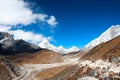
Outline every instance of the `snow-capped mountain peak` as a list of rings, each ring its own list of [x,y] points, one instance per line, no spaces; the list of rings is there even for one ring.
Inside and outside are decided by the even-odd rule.
[[[56,47],[53,45],[49,43],[48,39],[44,39],[39,45],[41,48],[45,48],[49,50],[52,50],[56,52],[58,51],[57,47]]]
[[[57,48],[63,50],[65,48],[62,46],[60,46]]]
[[[38,44],[43,48],[49,47],[49,43],[50,44],[48,40],[46,39],[45,39],[40,43],[42,44]]]
[[[80,51],[78,50],[80,49],[74,46],[68,49],[66,49],[62,46],[57,47],[53,45],[50,43],[49,42],[47,39],[45,39],[38,45],[42,48],[45,48],[49,50],[52,50],[61,54],[68,54],[68,53]]]
[[[108,41],[118,36],[119,34],[120,36],[120,25],[114,25],[112,26],[104,32],[97,38],[93,40],[84,47],[87,49],[91,49],[101,43],[104,42]]]
[[[77,46],[73,46],[68,50],[75,51],[79,51],[79,48],[75,47]]]

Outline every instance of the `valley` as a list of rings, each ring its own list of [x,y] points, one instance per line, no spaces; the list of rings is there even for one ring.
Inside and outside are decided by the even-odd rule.
[[[120,29],[119,28],[117,25],[114,30],[114,27],[110,28],[102,34],[102,36],[105,35],[110,35],[114,32],[115,32],[112,36],[110,40],[107,38],[105,39],[106,41],[101,42],[101,36],[97,38],[97,45],[90,49],[90,47],[86,47],[78,51],[79,50],[75,49],[70,50],[70,53],[62,53],[66,50],[63,49],[60,49],[56,51],[55,50],[53,46],[45,47],[47,48],[42,48],[34,44],[26,42],[27,41],[21,40],[15,40],[11,37],[9,33],[3,32],[0,33],[0,52],[1,56],[0,61],[0,68],[2,69],[0,75],[0,80],[120,80],[120,37],[118,32],[116,32],[116,28]],[[93,41],[88,44],[96,44],[93,39]],[[45,46],[49,44],[48,42]],[[102,38],[106,38],[104,37],[102,37]]]

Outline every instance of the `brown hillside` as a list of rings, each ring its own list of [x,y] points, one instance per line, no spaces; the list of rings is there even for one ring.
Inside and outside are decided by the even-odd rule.
[[[56,67],[47,69],[40,72],[35,76],[40,80],[51,80],[49,79],[55,76],[55,75],[60,73],[67,69],[68,67],[69,69],[69,65],[65,65],[67,66]]]
[[[8,56],[7,58],[15,62],[15,63],[26,64],[40,64],[53,63],[62,62],[63,60],[63,59],[62,55],[59,54],[55,52],[47,50],[40,50],[40,51],[33,53],[21,53],[17,55]]]
[[[99,59],[110,60],[114,57],[120,57],[120,36],[117,37],[107,42],[103,43],[102,43],[99,45],[90,50],[87,54],[82,57],[82,59],[93,59],[91,60]]]
[[[75,54],[70,57],[72,58],[80,58],[87,53],[86,51],[82,50],[81,50]]]

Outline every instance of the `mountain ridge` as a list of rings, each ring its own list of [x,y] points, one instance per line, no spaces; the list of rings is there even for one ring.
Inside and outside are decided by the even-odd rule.
[[[21,49],[21,51],[25,49],[22,47],[30,48],[32,50],[36,49],[36,50],[41,48],[51,50],[57,52],[61,54],[67,54],[72,52],[76,52],[80,50],[76,47],[74,46],[70,47],[72,48],[66,49],[62,46],[57,47],[53,45],[46,39],[44,39],[41,43],[37,45],[32,43],[27,42],[21,39],[17,40],[14,39],[9,33],[5,32],[0,32],[0,43],[2,44],[2,48],[5,50],[10,50],[11,52],[11,50],[15,52],[16,50],[16,52],[20,52]]]
[[[101,59],[110,61],[114,61],[112,60],[115,59],[119,61],[120,61],[119,57],[120,59],[119,55],[120,56],[119,52],[120,52],[119,48],[120,50],[120,35],[116,37],[111,40],[110,40],[106,42],[104,42],[98,45],[93,48],[81,58],[84,59],[93,59],[91,60]]]
[[[89,50],[103,42],[106,42],[120,35],[120,25],[113,25],[104,32],[97,38],[96,38],[91,41],[86,45],[85,44],[85,49],[88,49]]]
[[[22,40],[14,40],[10,34],[6,32],[0,32],[0,46],[2,50],[0,54],[10,54],[8,55],[16,54],[22,52],[27,52],[36,51],[42,48],[40,48],[40,47],[31,43],[25,42],[25,41],[21,39]]]
[[[80,49],[74,46],[70,47],[72,48],[67,49],[62,46],[57,47],[49,43],[50,42],[46,39],[45,39],[38,45],[42,48],[45,48],[49,50],[52,50],[61,54],[68,54],[72,52],[78,52]]]

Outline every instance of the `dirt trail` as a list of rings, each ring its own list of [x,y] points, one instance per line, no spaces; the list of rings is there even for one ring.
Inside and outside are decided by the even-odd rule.
[[[40,72],[42,70],[50,68],[63,66],[68,65],[74,65],[78,63],[78,58],[74,58],[70,59],[69,57],[66,57],[64,61],[64,62],[59,63],[45,64],[26,64],[20,67],[26,71],[26,75],[23,76],[25,77],[21,76],[23,77],[19,80],[30,80],[34,79],[35,80],[33,75],[32,77],[30,74],[35,74],[36,72]]]

